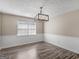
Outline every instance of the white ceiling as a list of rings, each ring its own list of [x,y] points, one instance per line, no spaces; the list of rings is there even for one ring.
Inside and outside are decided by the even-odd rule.
[[[51,16],[60,15],[58,14],[63,14],[63,13],[75,10],[78,10],[79,8],[79,0],[0,0],[0,10],[1,12],[12,13],[13,14],[25,16],[34,17],[39,11],[40,6],[44,6],[43,11],[43,13],[45,13]]]

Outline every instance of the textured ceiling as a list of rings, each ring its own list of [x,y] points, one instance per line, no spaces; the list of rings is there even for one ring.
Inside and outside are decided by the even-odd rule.
[[[43,13],[47,14],[51,16],[53,16],[65,13],[66,12],[67,12],[79,9],[79,0],[0,0],[0,10],[1,12],[12,13],[13,14],[25,16],[34,17],[39,11],[40,6],[44,6],[43,11]]]

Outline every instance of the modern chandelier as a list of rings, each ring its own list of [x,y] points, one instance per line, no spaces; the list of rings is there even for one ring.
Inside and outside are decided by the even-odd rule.
[[[42,11],[43,7],[40,7],[40,13],[38,13],[35,17],[36,20],[41,21],[48,21],[49,19],[49,15],[45,14],[42,13]]]

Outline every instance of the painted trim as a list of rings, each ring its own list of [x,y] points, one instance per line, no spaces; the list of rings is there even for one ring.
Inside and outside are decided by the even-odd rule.
[[[0,40],[1,44],[0,42],[0,49],[12,47],[26,44],[37,42],[44,41],[44,37],[43,34],[37,34],[39,35],[31,36],[19,36],[19,37],[15,35],[3,36],[2,35],[2,40]]]
[[[59,35],[49,34],[45,34],[44,37],[45,42],[46,42],[56,45],[60,47],[74,52],[79,54],[79,37],[72,37]]]

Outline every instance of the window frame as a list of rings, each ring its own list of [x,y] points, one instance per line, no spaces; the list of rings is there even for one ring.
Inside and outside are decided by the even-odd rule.
[[[36,31],[36,22],[33,21],[27,21],[27,20],[18,20],[16,25],[16,34],[17,36],[31,36],[31,35],[36,35],[37,34],[37,31]],[[25,24],[27,24],[27,27],[28,29],[25,29],[25,31],[28,30],[27,32],[27,34],[21,35],[21,34],[18,34],[18,30],[23,30],[18,28],[18,26],[20,21],[24,21],[27,22]],[[35,27],[35,29],[29,29],[29,26],[30,24],[29,23],[32,22],[34,24]],[[29,34],[30,33],[29,30],[35,30],[35,34]],[[31,24],[31,25],[33,25]],[[28,23],[28,24],[27,23]]]

